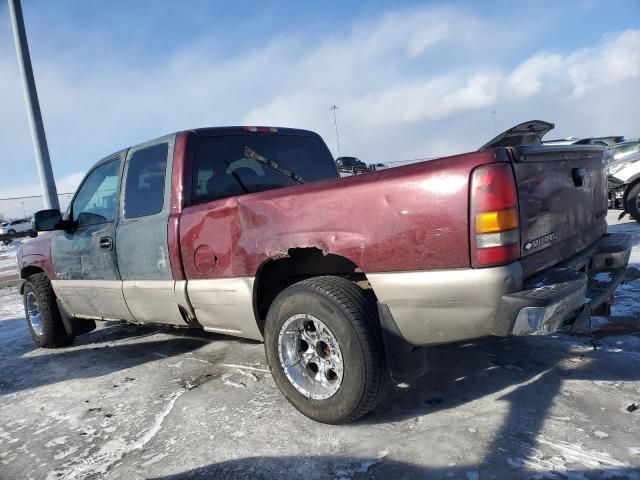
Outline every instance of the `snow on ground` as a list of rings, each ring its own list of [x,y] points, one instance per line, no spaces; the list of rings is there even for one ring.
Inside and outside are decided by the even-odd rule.
[[[612,315],[629,316],[640,316],[640,280],[620,286],[616,292],[616,299],[612,311]],[[610,224],[609,231],[627,233],[632,235],[634,240],[634,245],[640,246],[640,229],[638,224],[632,221],[627,217],[619,222],[610,214],[608,219]],[[640,247],[633,249],[629,263],[630,267],[640,268]]]
[[[14,258],[19,248],[25,243],[32,239],[28,237],[24,237],[22,238],[17,238],[11,241],[10,243],[6,244],[4,242],[0,242],[0,256],[10,258]]]
[[[6,245],[2,242],[0,242],[0,288],[14,285],[18,279],[18,272],[16,258],[17,251],[24,242],[29,240],[27,239],[17,239]]]
[[[444,478],[467,479],[583,479],[640,478],[640,411],[627,411],[628,406],[640,403],[640,337],[604,337],[595,351],[590,337],[492,338],[430,349],[431,373],[409,385],[392,386],[386,399],[372,414],[349,426],[330,426],[317,424],[297,413],[274,387],[260,343],[192,331],[108,323],[66,348],[51,350],[35,349],[26,328],[19,295],[11,288],[0,290],[0,444],[0,478],[67,479],[114,478],[118,479],[247,478],[282,479]],[[629,284],[618,297],[623,314],[640,313],[634,284]],[[632,261],[640,261],[640,226],[633,222],[611,226],[631,232],[639,240]]]
[[[24,316],[25,313],[21,298],[17,293],[16,288],[12,287],[0,289],[0,321]],[[2,330],[0,330],[0,343],[2,340]]]

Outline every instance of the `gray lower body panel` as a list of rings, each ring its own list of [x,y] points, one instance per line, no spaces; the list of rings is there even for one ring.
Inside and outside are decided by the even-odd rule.
[[[72,316],[100,320],[123,320],[140,323],[166,324],[180,326],[197,326],[209,331],[253,339],[262,340],[262,336],[257,324],[253,309],[253,277],[183,281],[163,280],[112,281],[98,280],[53,280],[53,287],[65,310]]]
[[[127,281],[115,280],[52,280],[52,286],[65,311],[75,317],[99,320],[122,320],[139,323],[154,323],[184,326],[187,325],[178,307],[175,290],[176,282],[172,280],[161,281],[157,280]]]
[[[198,322],[207,331],[220,333],[258,340],[262,340],[263,338],[256,322],[253,306],[253,291],[254,277],[229,278],[194,280],[187,280],[187,294]]]
[[[179,309],[176,300],[175,290],[176,282],[173,280],[140,280],[138,281],[123,281],[122,286],[123,294],[130,311],[136,322],[147,323],[156,323],[183,326],[187,325]]]
[[[52,280],[52,286],[56,295],[67,312],[73,316],[101,320],[125,320],[130,321],[134,320],[126,304],[122,290],[122,282],[118,280]]]

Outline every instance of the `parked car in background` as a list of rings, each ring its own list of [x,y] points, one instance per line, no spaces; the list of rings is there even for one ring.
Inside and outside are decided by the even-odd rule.
[[[609,207],[623,210],[621,216],[627,213],[636,221],[640,222],[640,140],[636,140],[615,144],[609,147],[609,156],[607,168]]]
[[[365,162],[362,161],[355,157],[339,157],[336,161],[336,165],[339,171],[342,173],[353,175],[366,172],[369,170]]]
[[[621,217],[628,213],[634,219],[640,223],[640,139],[629,139],[619,135],[601,137],[588,137],[582,138],[570,137],[542,142],[546,145],[599,145],[607,151],[604,157],[607,173],[608,207],[612,209],[622,209]]]
[[[310,131],[270,127],[224,127],[183,131],[116,152],[97,163],[82,181],[65,216],[55,209],[36,213],[34,223],[39,231],[48,231],[19,248],[18,259],[27,324],[37,346],[56,347],[95,327],[95,320],[118,320],[179,326],[264,341],[266,357],[276,386],[293,406],[312,419],[333,424],[349,422],[367,413],[381,401],[390,377],[396,382],[411,381],[426,372],[426,351],[417,347],[470,340],[483,336],[550,335],[607,306],[623,279],[631,248],[631,235],[607,233],[607,201],[601,148],[588,145],[543,146],[539,140],[554,125],[534,120],[506,131],[477,151],[340,179],[335,163],[322,138]]]
[[[0,235],[5,235],[10,237],[31,232],[32,230],[31,218],[20,219],[11,221],[3,224],[0,228]]]
[[[563,139],[545,140],[542,144],[551,146],[556,145],[556,146],[563,145],[592,145],[609,146],[626,141],[624,136],[620,136],[612,135],[614,136],[598,137],[575,137],[571,136]]]

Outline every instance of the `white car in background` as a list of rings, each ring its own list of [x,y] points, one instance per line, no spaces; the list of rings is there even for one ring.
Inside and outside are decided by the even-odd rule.
[[[25,219],[21,219],[15,220],[2,224],[2,227],[0,227],[0,235],[6,235],[11,236],[22,233],[31,231],[32,229],[31,218],[27,218]]]

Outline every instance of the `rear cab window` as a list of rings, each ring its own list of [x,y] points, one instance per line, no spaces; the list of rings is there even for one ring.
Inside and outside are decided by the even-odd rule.
[[[128,163],[125,186],[124,207],[124,218],[135,218],[157,214],[162,211],[164,203],[165,175],[167,162],[168,144],[162,143],[137,150],[131,156]]]
[[[312,136],[277,134],[258,134],[207,136],[199,137],[195,149],[192,183],[192,203],[198,203],[241,195],[297,185],[297,181],[247,155],[247,151],[251,151],[304,179],[305,183],[337,178],[333,159],[323,143],[318,137]]]

